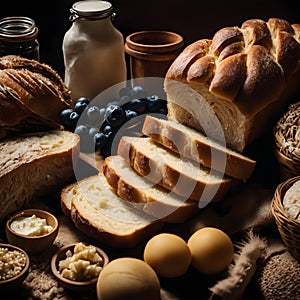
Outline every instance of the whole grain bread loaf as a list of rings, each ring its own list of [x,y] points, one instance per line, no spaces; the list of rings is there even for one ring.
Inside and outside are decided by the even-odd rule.
[[[0,204],[0,220],[2,220],[8,215],[23,207],[26,207],[35,198],[41,197],[48,194],[58,192],[67,184],[71,183],[74,179],[74,167],[78,158],[79,152],[79,136],[71,132],[59,130],[54,130],[45,132],[26,134],[16,137],[2,140],[0,143],[0,193],[1,197]]]
[[[222,28],[214,34],[213,39],[201,39],[187,46],[175,60],[166,74],[165,83],[168,105],[168,118],[202,131],[210,138],[218,141],[238,152],[243,152],[247,145],[270,130],[291,99],[296,99],[296,95],[300,95],[300,24],[291,24],[286,20],[278,18],[271,18],[267,21],[259,19],[251,19],[244,22],[241,27],[235,26]]]

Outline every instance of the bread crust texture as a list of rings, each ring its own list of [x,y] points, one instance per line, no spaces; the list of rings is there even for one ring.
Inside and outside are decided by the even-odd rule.
[[[0,58],[0,139],[17,134],[21,132],[36,132],[44,130],[57,129],[62,127],[60,124],[60,115],[61,111],[67,108],[71,108],[71,92],[68,90],[59,74],[49,66],[43,63],[33,60],[14,55],[8,55]]]
[[[300,80],[300,29],[299,24],[291,24],[287,21],[279,18],[271,18],[266,21],[259,19],[251,19],[246,21],[240,26],[225,27],[217,31],[210,40],[204,39],[197,41],[186,47],[169,68],[164,82],[168,104],[168,117],[190,126],[201,131],[213,139],[221,142],[225,136],[225,145],[232,149],[242,153],[249,144],[270,130],[280,114],[287,106],[293,98],[300,94],[300,85],[295,83]],[[208,103],[216,116],[217,122],[203,110],[204,102]],[[208,132],[204,124],[211,123],[208,127],[220,126],[218,130]]]
[[[88,236],[114,247],[130,248],[135,246],[143,241],[147,238],[159,232],[164,224],[161,220],[158,220],[133,207],[128,203],[119,197],[106,181],[102,172],[98,174],[80,180],[69,185],[64,188],[61,193],[61,205],[66,216],[70,217],[76,228]]]
[[[174,121],[158,118],[151,116],[146,116],[142,131],[145,135],[150,137],[162,145],[176,153],[180,154],[185,157],[196,161],[209,168],[213,168],[217,171],[222,172],[237,179],[246,180],[250,178],[256,165],[256,161],[220,145],[210,140],[200,132]]]
[[[125,136],[121,138],[118,149],[118,154],[123,157],[138,174],[145,177],[152,182],[160,185],[168,190],[173,192],[183,197],[198,201],[199,207],[205,206],[208,202],[215,201],[219,201],[231,188],[234,181],[228,177],[194,163],[189,160],[185,160],[177,154],[173,154],[163,147],[153,142],[151,138],[137,138]]]
[[[47,132],[35,133],[20,136],[17,138],[3,140],[0,144],[0,149],[2,154],[0,166],[0,190],[1,194],[0,209],[0,220],[2,220],[8,215],[23,207],[27,207],[33,200],[60,191],[65,185],[70,183],[75,180],[74,167],[74,159],[79,156],[79,136],[71,132],[59,131],[51,131]],[[59,142],[61,145],[57,146]]]
[[[106,158],[103,164],[103,173],[109,183],[120,197],[128,202],[135,207],[144,211],[148,214],[160,219],[165,222],[174,223],[181,223],[186,221],[196,214],[199,211],[197,202],[180,197],[174,193],[171,193],[158,185],[154,185],[142,176],[138,175],[122,157],[118,156],[111,156]]]

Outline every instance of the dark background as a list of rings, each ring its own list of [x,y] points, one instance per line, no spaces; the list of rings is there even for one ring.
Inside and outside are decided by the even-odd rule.
[[[239,26],[246,20],[252,18],[260,18],[266,20],[271,17],[278,17],[283,18],[292,23],[300,23],[300,11],[297,6],[299,6],[295,0],[286,0],[282,1],[272,0],[255,0],[251,1],[231,0],[215,0],[211,1],[191,0],[153,0],[149,1],[135,0],[112,0],[117,16],[114,22],[116,28],[120,30],[125,37],[130,33],[141,30],[160,29],[173,31],[182,35],[186,45],[198,39],[205,38],[211,38],[215,31],[223,27],[236,25]],[[65,0],[55,0],[46,2],[33,0],[25,1],[9,1],[5,3],[6,8],[1,9],[0,17],[5,17],[15,15],[19,15],[31,17],[35,20],[39,30],[40,53],[41,61],[51,65],[62,77],[64,72],[62,49],[62,41],[65,33],[71,25],[69,18],[69,8],[77,1]]]

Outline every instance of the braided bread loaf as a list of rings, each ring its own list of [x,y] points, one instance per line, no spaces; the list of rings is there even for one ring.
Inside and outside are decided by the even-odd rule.
[[[39,131],[45,129],[52,129],[59,128],[59,116],[61,111],[66,108],[71,107],[71,98],[70,93],[59,75],[49,66],[36,61],[13,55],[9,55],[0,58],[0,139],[19,132]]]
[[[278,118],[283,109],[287,106],[287,101],[300,93],[300,24],[291,25],[288,21],[277,18],[270,18],[267,22],[259,19],[246,20],[241,27],[226,27],[216,32],[212,39],[201,39],[186,47],[173,63],[166,74],[165,83],[165,88],[167,95],[169,118],[201,131],[211,138],[224,143],[229,147],[239,152],[243,152],[246,146],[266,132]]]

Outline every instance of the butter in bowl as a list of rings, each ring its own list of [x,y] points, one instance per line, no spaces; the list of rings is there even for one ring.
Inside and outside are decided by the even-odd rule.
[[[35,253],[40,252],[46,249],[52,245],[57,236],[59,224],[57,219],[54,215],[47,211],[38,209],[25,209],[14,214],[7,220],[5,230],[7,239],[10,243],[19,247],[30,253]]]

